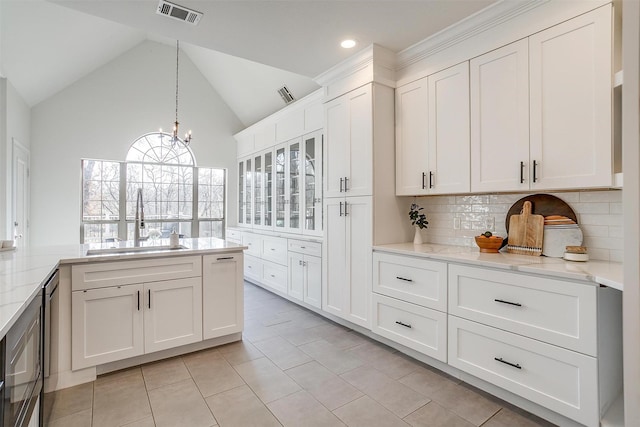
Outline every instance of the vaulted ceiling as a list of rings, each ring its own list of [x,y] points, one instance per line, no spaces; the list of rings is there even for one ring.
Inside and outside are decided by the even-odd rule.
[[[158,0],[0,0],[1,57],[4,73],[30,106],[36,105],[146,39],[173,45],[179,38],[181,50],[189,57],[244,124],[249,125],[285,106],[276,90],[285,84],[297,99],[319,88],[313,78],[368,45],[375,43],[398,52],[495,2],[495,0],[329,0],[325,1],[307,0],[175,0],[180,5],[204,13],[200,23],[195,26],[156,14]],[[355,39],[359,44],[352,51],[341,48],[338,43],[345,38]]]

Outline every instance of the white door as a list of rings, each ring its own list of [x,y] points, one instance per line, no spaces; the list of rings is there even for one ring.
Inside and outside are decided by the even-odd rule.
[[[471,192],[477,192],[524,190],[529,189],[529,79],[528,40],[524,39],[470,60],[471,136]]]
[[[373,90],[372,85],[368,84],[347,94],[349,104],[349,144],[348,163],[349,167],[344,187],[347,196],[359,196],[372,195],[373,183]]]
[[[12,224],[14,231],[14,237],[17,246],[22,247],[27,246],[29,241],[29,218],[30,182],[30,155],[29,150],[13,138],[12,188]]]
[[[203,339],[208,339],[235,333],[241,332],[243,328],[243,255],[220,254],[203,256],[202,296],[203,318]]]
[[[428,171],[428,133],[427,122],[428,112],[427,79],[423,78],[396,89],[396,195],[412,195],[429,194],[426,188]]]
[[[320,257],[306,256],[304,258],[305,268],[304,295],[304,301],[309,304],[318,308],[321,308],[322,298],[322,263]]]
[[[348,197],[345,203],[345,211],[347,226],[345,234],[347,238],[346,246],[347,262],[346,268],[347,272],[346,293],[344,318],[363,327],[370,328],[371,320],[371,304],[370,300],[372,291],[372,197]]]
[[[72,292],[72,369],[75,370],[123,359],[143,354],[144,350],[143,329],[143,286],[139,284],[78,291]]]
[[[299,300],[303,300],[303,296],[305,276],[304,257],[301,253],[289,252],[289,261],[288,259],[289,267],[288,295]]]
[[[323,246],[323,275],[322,309],[332,314],[342,317],[345,304],[347,288],[349,284],[347,274],[346,230],[344,211],[345,198],[326,198],[324,205],[325,242]]]
[[[612,51],[612,8],[610,4],[531,36],[529,40],[530,62],[530,99],[531,103],[530,120],[530,158],[533,163],[531,189],[609,187],[612,183],[612,73],[611,65]]]
[[[197,342],[202,340],[202,277],[194,277],[193,278],[170,280],[144,284],[144,348],[146,353],[157,351]]]
[[[347,95],[343,96],[333,100],[325,105],[325,124],[326,140],[324,146],[324,160],[323,164],[325,180],[325,188],[324,194],[327,198],[344,196],[343,191],[344,179],[348,171],[349,135],[348,105]]]
[[[468,61],[428,76],[428,96],[429,100],[428,129],[428,149],[429,175],[426,179],[429,194],[457,193],[470,192],[470,141],[469,118],[469,74]]]

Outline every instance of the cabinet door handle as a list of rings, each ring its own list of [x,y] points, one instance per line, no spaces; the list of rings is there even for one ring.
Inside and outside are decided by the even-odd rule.
[[[396,277],[399,281],[400,280],[408,282],[414,282],[412,281],[414,280],[405,278],[398,276]]]
[[[522,307],[522,304],[513,302],[507,301],[500,299],[494,299],[494,301],[499,303],[511,305],[519,307]]]
[[[148,308],[151,309],[151,293],[149,288],[148,293]]]
[[[426,186],[425,183],[425,179],[426,175],[423,171],[422,176],[422,189],[424,190]]]
[[[494,357],[494,361],[495,360],[499,362],[513,367],[518,369],[522,369],[521,365],[517,364],[518,363],[513,363],[503,360],[502,358]]]
[[[430,189],[433,188],[433,176],[434,176],[433,172],[430,171],[429,174],[429,187]]]
[[[140,291],[137,291],[137,310],[140,311]]]
[[[217,258],[217,261],[230,260],[234,259],[234,257],[230,257],[232,256],[228,257],[221,257]]]
[[[277,249],[273,248],[270,248],[271,251],[275,251]]]
[[[343,202],[340,202],[339,205],[340,205],[340,209],[339,216],[343,216],[343,212],[342,207]]]
[[[349,203],[345,201],[344,204],[344,216],[346,217],[348,214],[347,203]]]
[[[302,265],[302,260],[299,260],[299,265],[301,265],[302,267],[303,263]]]
[[[525,166],[523,161],[521,161],[520,164],[520,182],[521,184],[525,182],[524,179],[524,166]]]
[[[346,192],[348,191],[348,187],[347,184],[349,179],[346,176],[344,179],[344,191]]]
[[[300,249],[306,249],[306,247],[305,246],[301,246]]]
[[[343,192],[343,178],[340,178],[340,192]]]
[[[539,164],[535,159],[533,162],[533,181],[534,183],[537,182],[537,167]]]
[[[395,321],[395,323],[404,327],[408,328],[412,328],[412,326],[410,324],[404,323],[400,321]]]

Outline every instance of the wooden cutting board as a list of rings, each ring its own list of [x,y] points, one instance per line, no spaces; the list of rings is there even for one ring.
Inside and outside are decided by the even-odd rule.
[[[532,206],[530,201],[525,201],[523,205],[522,212],[518,215],[513,215],[510,217],[509,226],[508,244],[507,249],[509,253],[538,256],[542,253],[544,226],[544,217],[541,215],[532,215],[531,210]]]

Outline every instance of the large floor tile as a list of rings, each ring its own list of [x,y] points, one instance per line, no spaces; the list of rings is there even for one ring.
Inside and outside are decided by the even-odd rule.
[[[336,374],[340,374],[356,368],[363,365],[363,361],[341,349],[335,347],[325,340],[321,339],[298,347],[311,357]]]
[[[267,404],[272,412],[285,427],[296,427],[300,426],[311,427],[319,427],[344,426],[344,423],[340,421],[337,417],[308,393],[304,391],[300,391]]]
[[[162,386],[178,382],[190,378],[190,375],[183,361],[180,357],[168,359],[148,364],[142,366],[142,371],[147,390],[151,390]]]
[[[343,379],[315,361],[306,364],[287,370],[286,373],[304,389],[330,410],[335,409],[361,397],[364,394]]]
[[[48,419],[53,420],[66,417],[79,412],[92,409],[93,405],[93,382],[92,382],[49,393],[45,394],[45,403],[43,408]]]
[[[207,403],[221,427],[237,427],[241,426],[264,427],[279,427],[281,425],[258,397],[252,391],[248,386],[243,386],[221,393],[212,396],[206,399]]]
[[[415,427],[473,427],[475,426],[457,415],[441,406],[435,402],[431,402],[404,418],[404,421]]]
[[[155,427],[155,423],[153,417],[148,417],[141,420],[136,421],[132,423],[125,425],[121,427]]]
[[[418,363],[400,354],[394,350],[378,343],[367,342],[347,350],[348,352],[356,356],[362,360],[368,365],[379,371],[384,373],[394,379],[398,379],[411,373],[421,368]]]
[[[254,343],[256,347],[266,356],[282,370],[288,369],[311,361],[311,358],[305,353],[301,351],[295,346],[279,336]]]
[[[149,398],[153,412],[153,416],[157,427],[161,427],[165,426],[170,427],[180,426],[199,427],[208,427],[217,425],[216,421],[211,412],[192,379],[188,379],[183,381],[165,386],[149,391]]]
[[[476,426],[480,426],[500,410],[501,406],[484,396],[478,391],[467,387],[462,384],[457,384],[451,383],[443,387],[432,394],[431,398],[447,409],[455,413]]]
[[[92,409],[89,409],[78,412],[51,420],[47,425],[49,427],[92,427]]]
[[[218,348],[218,350],[222,357],[229,362],[232,366],[236,365],[264,357],[264,356],[254,345],[247,341],[243,340],[228,344]]]
[[[446,386],[452,384],[458,384],[459,380],[436,371],[423,367],[399,379],[398,381],[426,396],[431,398],[434,393]]]
[[[335,415],[339,417],[342,421],[350,427],[407,427],[407,424],[384,407],[366,395],[333,411]]]
[[[353,385],[401,418],[406,416],[428,403],[430,399],[426,397],[382,373],[375,370],[368,366],[363,366],[341,375],[341,377]]]
[[[293,393],[300,390],[300,387],[287,375],[267,358],[261,358],[235,366],[236,370],[243,379],[263,402],[268,403]]]
[[[536,417],[531,418],[528,416],[523,415],[503,407],[499,412],[482,425],[484,427],[541,427],[539,426],[550,427],[555,425]]]
[[[205,397],[221,392],[229,390],[245,384],[242,379],[228,362],[220,356],[218,358],[194,357],[185,360],[186,365],[201,394]]]
[[[152,414],[146,389],[140,368],[137,368],[108,375],[98,378],[94,384],[93,427],[106,427],[119,426],[148,417]]]

